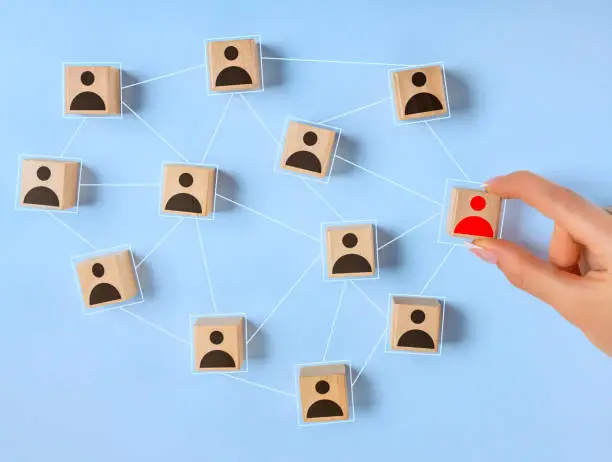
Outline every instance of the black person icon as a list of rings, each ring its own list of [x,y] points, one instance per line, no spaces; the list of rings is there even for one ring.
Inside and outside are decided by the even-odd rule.
[[[208,68],[211,90],[221,92],[249,90],[261,89],[261,66],[258,43],[253,39],[239,39],[235,40],[209,41],[207,45]]]
[[[139,291],[137,283],[131,254],[129,250],[102,255],[81,261],[76,265],[76,269],[84,300],[87,308],[96,308],[128,300],[137,295]]]
[[[288,125],[280,163],[281,168],[319,178],[325,177],[328,173],[329,168],[337,135],[336,131],[327,127],[317,126],[307,123],[292,121]]]
[[[21,176],[20,204],[24,206],[65,210],[74,207],[77,203],[80,162],[57,159],[37,159],[29,158],[22,161],[20,176]]]
[[[81,111],[85,110],[90,111],[102,111],[106,110],[106,105],[103,99],[97,93],[87,90],[79,93],[75,96],[70,105],[70,111]],[[82,84],[86,87],[89,87],[95,83],[95,74],[88,70],[81,73],[80,79]]]
[[[442,306],[439,300],[425,297],[410,297],[394,296],[392,300],[392,310],[391,319],[392,325],[390,342],[392,350],[399,350],[424,353],[433,353],[438,352],[440,340],[442,319]]]
[[[237,371],[241,369],[245,356],[245,319],[243,315],[219,317],[215,316],[201,317],[196,320],[193,326],[193,352],[194,362],[193,367],[196,372],[225,371]]]
[[[252,79],[248,72],[240,66],[231,65],[221,70],[216,79],[215,85],[219,87],[241,85],[248,85],[252,84]],[[239,55],[239,50],[234,46],[231,45],[226,47],[223,53],[225,58],[230,62],[235,61]]]
[[[121,94],[120,73],[119,69],[111,66],[65,66],[65,114],[104,115],[121,114]]]
[[[333,400],[322,398],[310,405],[307,411],[307,418],[310,419],[332,417],[342,417],[344,414],[341,407]],[[323,396],[326,395],[330,389],[330,383],[324,380],[320,380],[315,385],[315,392]]]
[[[431,66],[423,68],[402,70],[392,72],[393,86],[397,116],[400,120],[417,119],[442,115],[448,112],[447,107],[444,74],[441,66]]]
[[[36,186],[28,191],[25,196],[23,201],[25,204],[46,206],[53,207],[59,207],[59,198],[53,190],[45,186]],[[51,178],[51,170],[46,166],[40,166],[36,172],[36,176],[41,182],[45,182]]]
[[[162,212],[183,215],[200,217],[210,215],[213,211],[215,188],[216,169],[199,165],[179,164],[169,164],[164,166],[164,175],[162,197]]]
[[[235,368],[236,366],[235,362],[231,355],[225,351],[220,349],[215,349],[206,353],[200,360],[200,369],[215,368]],[[221,331],[215,330],[209,334],[209,340],[211,344],[219,346],[221,348],[225,337]]]
[[[374,226],[370,224],[365,225],[360,225],[336,227],[328,227],[326,232],[328,277],[333,278],[371,276],[375,274],[376,268]]]
[[[307,422],[317,422],[347,420],[349,412],[349,401],[347,389],[347,364],[326,364],[322,365],[307,366],[300,369],[299,383],[302,412],[302,421]]]

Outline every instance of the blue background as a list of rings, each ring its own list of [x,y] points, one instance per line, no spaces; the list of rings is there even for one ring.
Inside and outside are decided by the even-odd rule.
[[[457,247],[425,292],[448,297],[444,354],[438,358],[385,354],[380,344],[355,387],[356,422],[298,428],[294,398],[222,376],[193,376],[189,371],[189,346],[121,311],[83,316],[69,258],[91,249],[46,213],[13,211],[18,154],[59,155],[80,121],[62,119],[62,61],[122,61],[126,84],[202,64],[204,38],[261,34],[265,56],[414,64],[443,60],[447,66],[452,119],[430,123],[467,173],[476,182],[517,169],[532,169],[575,189],[602,205],[611,203],[611,4],[606,0],[560,1],[537,0],[449,2],[438,1],[332,2],[74,1],[12,0],[0,6],[0,210],[0,291],[2,295],[0,329],[0,459],[8,461],[62,460],[81,461],[385,460],[538,461],[609,460],[612,449],[612,363],[551,309],[510,287],[498,272]],[[215,221],[200,224],[218,311],[248,313],[252,333],[317,255],[318,243],[221,200]],[[241,98],[234,98],[206,161],[221,166],[219,192],[317,238],[321,223],[338,219],[300,180],[272,172],[277,147]],[[388,96],[387,66],[264,61],[265,91],[246,97],[277,138],[288,115],[319,121]],[[440,202],[446,179],[461,175],[424,124],[395,127],[389,101],[333,122],[344,130],[339,154]],[[319,263],[304,278],[251,343],[248,380],[294,394],[294,364],[321,360],[343,283],[322,282]],[[132,307],[134,313],[184,339],[189,339],[189,314],[214,312],[193,219],[184,221],[140,268],[146,303]],[[125,101],[192,162],[200,160],[227,101],[225,96],[207,96],[203,69],[125,90]],[[127,114],[123,120],[88,120],[65,155],[84,158],[86,183],[158,183],[162,162],[181,159],[134,117]],[[177,222],[158,215],[158,190],[154,187],[110,188],[89,188],[78,215],[57,215],[98,248],[130,243],[141,260]],[[439,207],[340,161],[328,185],[313,185],[346,219],[377,219],[382,244],[436,213]],[[382,250],[380,279],[357,284],[384,311],[389,292],[419,293],[450,248],[436,243],[438,220],[434,220]],[[352,286],[348,286],[327,355],[329,360],[350,359],[358,372],[385,327],[385,318]],[[553,225],[528,208],[510,204],[503,234],[542,253]]]

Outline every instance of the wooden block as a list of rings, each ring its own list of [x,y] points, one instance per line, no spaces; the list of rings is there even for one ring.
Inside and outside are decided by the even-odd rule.
[[[330,165],[337,133],[333,130],[294,121],[290,121],[288,128],[281,158],[281,168],[292,171],[313,176],[319,178],[323,178],[327,176]]]
[[[478,190],[458,188],[453,188],[451,194],[451,202],[448,214],[448,233],[452,236],[458,237],[477,238],[483,237],[492,238],[497,238],[501,211],[502,199],[497,195]]]
[[[87,308],[97,308],[126,301],[138,295],[139,291],[130,250],[126,250],[104,255],[82,261],[76,264],[77,273],[85,303]]]
[[[109,66],[65,66],[65,114],[100,115],[116,115],[121,114],[121,96],[120,69]]]
[[[392,350],[432,353],[437,353],[439,349],[442,320],[442,306],[439,300],[421,297],[392,297],[392,314],[390,340]]]
[[[427,67],[403,70],[392,72],[392,78],[397,117],[401,120],[408,120],[425,118],[448,114],[448,106],[443,71],[441,66],[431,66]]]
[[[199,372],[222,371],[237,371],[241,369],[245,358],[245,320],[243,316],[230,316],[226,317],[206,317],[198,318],[193,326],[194,370]]]
[[[350,277],[371,276],[376,273],[376,248],[374,234],[374,225],[368,224],[363,225],[356,225],[336,227],[328,227],[326,231],[327,261],[327,275],[331,278],[343,278]]]
[[[307,366],[301,368],[299,377],[302,418],[303,422],[319,422],[349,420],[349,405],[347,371],[347,366],[343,364],[330,364],[326,365]]]
[[[262,88],[261,65],[258,43],[253,39],[239,39],[237,40],[215,41],[208,41],[207,46],[208,68],[210,84],[210,90],[218,92],[224,92],[254,90]]]
[[[210,215],[213,211],[215,191],[216,168],[184,164],[164,165],[164,176],[161,207],[163,212],[181,215],[202,217]]]
[[[72,161],[56,160],[41,158],[29,158],[22,161],[21,169],[20,204],[24,206],[66,210],[74,207],[77,201],[80,166],[80,162]]]

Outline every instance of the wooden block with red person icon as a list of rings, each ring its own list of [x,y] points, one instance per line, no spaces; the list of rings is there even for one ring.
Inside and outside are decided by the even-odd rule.
[[[452,236],[466,238],[497,238],[498,234],[501,211],[502,200],[500,196],[479,190],[459,188],[453,188],[451,194],[451,203],[448,216],[448,233]]]

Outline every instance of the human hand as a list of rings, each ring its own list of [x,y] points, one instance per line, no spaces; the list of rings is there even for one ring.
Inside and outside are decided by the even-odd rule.
[[[549,248],[549,261],[542,260],[518,245],[505,240],[487,239],[476,239],[473,244],[472,252],[486,262],[496,264],[514,286],[529,293],[555,308],[563,317],[582,331],[593,344],[612,357],[612,215],[573,192],[532,173],[521,171],[487,181],[486,190],[507,199],[520,199],[554,221],[555,225]],[[585,257],[588,267],[582,273],[579,268],[581,257]]]

